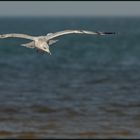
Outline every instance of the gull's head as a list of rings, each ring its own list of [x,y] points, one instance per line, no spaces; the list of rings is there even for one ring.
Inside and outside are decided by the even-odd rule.
[[[50,54],[51,56],[51,53],[49,49],[49,46],[43,46],[42,50]]]
[[[41,50],[50,54],[51,56],[51,53],[49,49],[49,46],[44,38],[40,38],[35,40],[35,44],[36,48],[40,49]]]

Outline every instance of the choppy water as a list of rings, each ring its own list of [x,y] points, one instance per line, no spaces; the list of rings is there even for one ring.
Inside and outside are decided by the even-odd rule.
[[[79,35],[68,35],[61,38],[60,41],[55,44],[51,47],[52,56],[39,54],[34,50],[22,47],[19,44],[28,42],[28,40],[20,39],[10,39],[0,40],[0,138],[136,138],[140,137],[140,18],[104,18],[45,18],[0,18],[0,34],[13,32],[20,33],[25,33],[33,35],[44,35],[49,32],[54,32],[69,29],[83,29],[97,31],[112,31],[119,32],[119,35],[101,36]]]

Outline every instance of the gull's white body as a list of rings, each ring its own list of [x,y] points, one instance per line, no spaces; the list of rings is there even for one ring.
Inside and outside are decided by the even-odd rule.
[[[62,31],[54,33],[49,33],[45,36],[32,36],[24,34],[10,33],[12,34],[4,34],[0,35],[0,38],[7,38],[11,37],[22,38],[28,39],[33,41],[30,42],[25,44],[20,44],[23,46],[25,46],[29,48],[37,48],[39,50],[43,50],[41,51],[48,52],[50,54],[51,54],[49,49],[49,45],[53,45],[52,44],[57,42],[59,40],[52,40],[55,38],[63,35],[75,33],[76,34],[87,34],[96,35],[100,35],[115,34],[114,32],[95,32],[91,31],[79,30],[65,30],[63,31]]]

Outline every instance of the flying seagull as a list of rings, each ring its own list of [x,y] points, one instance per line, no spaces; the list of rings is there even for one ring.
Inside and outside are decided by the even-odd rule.
[[[54,33],[48,33],[47,35],[43,36],[33,36],[25,34],[9,33],[11,34],[2,34],[0,35],[0,39],[7,38],[23,38],[28,39],[33,41],[30,42],[25,44],[21,44],[21,46],[24,46],[30,48],[36,48],[38,50],[49,53],[50,55],[51,53],[49,47],[49,45],[51,45],[57,42],[59,40],[55,40],[53,39],[63,35],[70,34],[85,34],[98,35],[102,35],[115,34],[115,32],[96,32],[92,31],[80,30],[65,30],[63,31],[62,31]]]

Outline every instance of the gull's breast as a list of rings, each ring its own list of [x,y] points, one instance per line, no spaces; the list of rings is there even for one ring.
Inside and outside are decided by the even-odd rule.
[[[37,41],[36,42],[36,46],[43,46],[44,42],[45,41],[39,41],[41,40]]]
[[[46,44],[46,40],[42,39],[39,39],[35,41],[35,46],[39,48],[43,48],[43,46],[46,46],[47,42]]]

